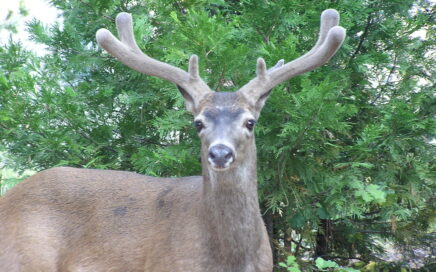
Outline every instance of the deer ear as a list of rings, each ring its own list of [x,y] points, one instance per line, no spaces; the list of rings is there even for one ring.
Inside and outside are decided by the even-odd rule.
[[[194,113],[194,101],[191,95],[183,88],[178,85],[177,86],[177,87],[184,98],[185,102],[186,108],[189,112]]]

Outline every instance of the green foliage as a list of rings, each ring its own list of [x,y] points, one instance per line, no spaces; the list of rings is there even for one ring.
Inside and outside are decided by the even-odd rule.
[[[324,260],[323,258],[319,257],[315,260],[315,265],[319,270],[324,271],[346,272],[359,272],[359,270],[357,270],[351,267],[342,267],[338,265],[339,264],[335,262],[330,260]]]
[[[34,171],[26,171],[22,173],[17,173],[11,169],[9,169],[3,165],[1,163],[0,165],[0,196],[4,194],[11,188],[32,174],[34,174]],[[5,158],[4,153],[0,151],[0,161],[7,162],[7,158]]]
[[[323,258],[319,257],[315,260],[315,264],[317,268],[321,270],[325,270],[329,268],[338,268],[339,266],[336,262],[328,260],[324,260]]]
[[[318,270],[319,271],[324,271],[345,272],[359,272],[359,270],[357,270],[351,267],[343,267],[339,266],[336,262],[329,260],[324,260],[323,258],[319,257],[315,260],[315,266]],[[282,262],[279,262],[278,266],[284,268],[289,272],[301,272],[300,266],[297,262],[296,256],[287,256],[286,263]]]
[[[172,84],[133,71],[100,50],[95,41],[95,31],[102,27],[115,31],[114,17],[123,10],[133,14],[135,35],[140,48],[152,57],[186,69],[189,55],[196,54],[200,57],[201,76],[217,91],[233,91],[254,77],[256,59],[263,56],[270,67],[281,58],[289,61],[308,51],[315,42],[322,10],[335,7],[341,15],[341,25],[347,29],[347,38],[343,46],[328,64],[309,73],[294,78],[275,88],[262,113],[256,129],[258,156],[259,193],[276,245],[276,254],[277,267],[305,270],[304,262],[284,262],[288,256],[322,258],[337,262],[338,267],[318,269],[339,269],[355,257],[365,262],[377,261],[384,248],[377,241],[392,241],[407,255],[418,247],[427,247],[430,233],[434,230],[435,148],[434,139],[436,134],[434,84],[434,4],[423,0],[340,1],[260,0],[175,1],[87,0],[51,0],[52,4],[62,11],[63,22],[46,27],[37,20],[27,22],[30,39],[47,47],[48,54],[39,58],[13,40],[3,42],[0,49],[0,151],[7,151],[8,159],[5,166],[19,170],[29,169],[40,170],[58,165],[129,170],[156,176],[184,176],[201,174],[199,141],[191,124],[192,118],[184,109],[183,99]],[[424,30],[425,38],[416,37],[415,32]]]
[[[280,262],[279,265],[280,267],[287,268],[285,269],[289,272],[301,272],[299,265],[296,260],[296,257],[294,256],[288,256],[286,262],[287,263]]]

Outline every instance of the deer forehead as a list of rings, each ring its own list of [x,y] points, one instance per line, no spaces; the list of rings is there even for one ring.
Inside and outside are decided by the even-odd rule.
[[[253,114],[251,112],[251,108],[245,99],[242,95],[236,92],[215,92],[205,97],[202,101],[199,108],[200,108],[199,113],[196,117],[206,121],[216,123],[220,123],[224,122],[227,123],[244,118],[253,118]]]

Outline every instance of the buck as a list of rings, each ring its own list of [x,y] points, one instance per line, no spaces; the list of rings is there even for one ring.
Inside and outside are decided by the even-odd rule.
[[[260,213],[257,191],[256,162],[256,150],[253,130],[261,110],[273,87],[290,78],[313,69],[327,62],[340,47],[345,37],[345,30],[338,26],[339,16],[335,9],[322,12],[319,38],[313,49],[301,57],[286,64],[281,60],[268,71],[264,59],[257,59],[257,76],[236,92],[213,92],[199,76],[198,59],[195,55],[190,58],[188,72],[149,57],[138,48],[133,35],[131,15],[122,12],[115,18],[120,41],[105,29],[100,29],[96,35],[99,45],[127,66],[145,74],[158,77],[175,83],[186,101],[186,108],[194,115],[194,123],[201,141],[202,176],[175,178],[157,178],[121,171],[81,169],[62,167],[49,169],[34,175],[12,189],[0,200],[0,272],[29,271],[64,271],[77,272],[115,271],[252,272],[273,271],[272,253],[266,229]]]

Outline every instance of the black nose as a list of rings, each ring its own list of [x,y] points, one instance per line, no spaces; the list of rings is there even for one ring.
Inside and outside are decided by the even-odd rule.
[[[234,159],[234,155],[232,149],[223,144],[219,144],[212,146],[209,150],[209,160],[213,162],[214,165],[221,168],[225,167],[228,162]]]

